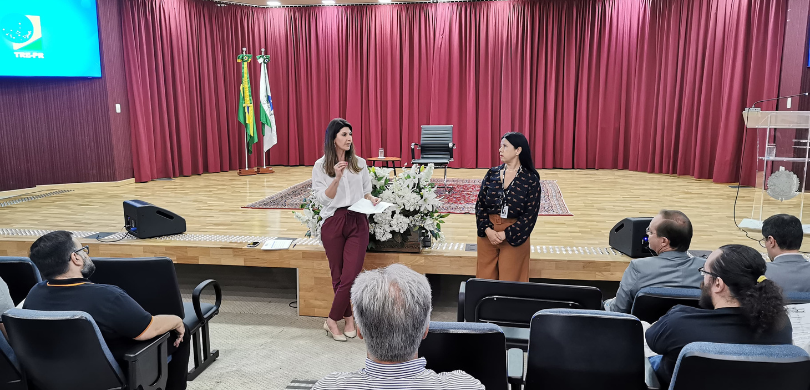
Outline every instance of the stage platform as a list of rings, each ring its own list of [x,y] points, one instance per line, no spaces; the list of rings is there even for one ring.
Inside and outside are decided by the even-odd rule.
[[[122,201],[139,199],[175,212],[187,220],[187,234],[173,239],[124,240],[113,243],[101,243],[92,239],[83,239],[94,257],[125,257],[168,256],[177,263],[240,266],[296,268],[298,273],[299,315],[327,316],[332,297],[328,264],[322,247],[312,240],[304,239],[306,228],[297,221],[290,210],[246,209],[242,207],[311,177],[311,167],[275,167],[277,173],[242,177],[230,172],[137,183],[131,180],[113,183],[89,183],[42,186],[32,189],[0,192],[0,255],[26,256],[31,243],[46,230],[67,230],[86,235],[96,232],[120,232],[123,226]],[[619,281],[630,259],[608,248],[608,232],[615,223],[626,217],[655,215],[661,208],[680,209],[691,218],[694,228],[693,249],[710,250],[729,243],[744,244],[765,251],[735,227],[732,216],[736,188],[693,178],[613,170],[541,170],[542,179],[556,180],[572,216],[540,216],[532,236],[530,278]],[[446,242],[418,254],[368,253],[364,268],[369,269],[402,262],[417,271],[428,274],[475,275],[476,252],[465,250],[466,245],[477,242],[474,215],[450,215],[444,227]],[[247,242],[268,239],[272,237],[294,237],[301,238],[291,250],[269,251],[245,247]],[[745,188],[741,190],[737,213],[738,220],[750,215],[755,189]],[[483,178],[484,169],[450,169],[447,177],[466,179]],[[786,205],[782,212],[798,213]],[[751,232],[752,237],[761,238],[757,232]]]

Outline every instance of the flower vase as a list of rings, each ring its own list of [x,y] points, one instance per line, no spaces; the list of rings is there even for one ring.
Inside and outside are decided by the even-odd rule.
[[[395,233],[392,238],[385,241],[379,241],[374,238],[373,234],[370,234],[370,239],[368,247],[368,252],[389,252],[412,253],[421,253],[422,245],[419,232],[414,230],[409,229],[402,233]]]

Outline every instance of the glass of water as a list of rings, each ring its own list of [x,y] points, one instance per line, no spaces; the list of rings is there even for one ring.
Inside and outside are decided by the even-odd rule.
[[[380,158],[384,158],[384,149],[382,148],[379,149],[379,153],[378,157]]]

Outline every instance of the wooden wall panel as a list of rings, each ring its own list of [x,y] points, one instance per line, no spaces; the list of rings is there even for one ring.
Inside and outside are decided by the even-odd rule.
[[[121,180],[132,177],[131,153],[129,149],[129,126],[125,111],[116,115],[112,101],[119,101],[126,107],[126,84],[124,74],[120,19],[120,0],[98,2],[100,36],[101,40],[102,78],[0,78],[0,164],[0,191],[46,184]]]

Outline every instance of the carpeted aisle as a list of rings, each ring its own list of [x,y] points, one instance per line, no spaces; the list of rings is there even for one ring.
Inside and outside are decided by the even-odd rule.
[[[316,380],[334,371],[354,371],[363,367],[366,355],[364,342],[358,338],[344,343],[332,341],[321,328],[324,318],[298,317],[296,309],[288,305],[296,299],[296,271],[292,269],[276,269],[244,267],[187,265],[177,264],[177,273],[184,299],[190,300],[190,293],[199,281],[213,277],[222,285],[223,301],[220,313],[211,323],[211,347],[220,351],[219,359],[187,386],[189,390],[247,390],[286,389],[293,380],[300,381],[290,388],[307,388],[301,381]],[[434,309],[434,320],[452,321],[456,318],[454,296],[459,289],[454,278],[455,290],[449,287],[443,290],[447,295]]]

